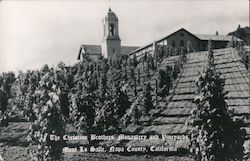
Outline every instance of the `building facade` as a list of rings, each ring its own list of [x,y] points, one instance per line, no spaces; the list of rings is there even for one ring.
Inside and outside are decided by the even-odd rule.
[[[224,35],[219,35],[217,31],[216,34],[212,35],[202,34],[193,34],[185,29],[183,28],[182,28],[162,38],[137,49],[136,50],[131,52],[130,55],[134,55],[134,53],[137,57],[141,57],[145,52],[149,53],[154,54],[155,48],[157,48],[153,46],[158,46],[168,48],[180,50],[182,48],[187,51],[187,44],[191,44],[192,51],[203,51],[207,50],[208,43],[209,39],[212,43],[214,49],[218,49],[227,47],[229,41],[232,40],[232,36]],[[242,41],[241,39],[235,38],[238,41]]]
[[[155,54],[156,48],[160,47],[164,50],[168,49],[179,51],[182,49],[187,50],[188,46],[191,48],[191,51],[203,51],[207,50],[208,41],[212,41],[213,48],[218,49],[227,47],[229,41],[232,40],[233,36],[227,35],[219,35],[217,31],[214,35],[198,34],[194,34],[190,32],[183,28],[180,29],[174,32],[173,33],[146,45],[141,47],[131,46],[121,46],[121,40],[119,34],[119,22],[118,18],[114,12],[109,8],[107,13],[103,20],[103,39],[101,45],[90,45],[82,44],[79,51],[78,56],[79,61],[85,55],[87,55],[94,60],[98,60],[99,57],[110,58],[117,56],[126,55],[136,55],[136,57],[140,57],[146,53]],[[234,39],[238,41],[243,41],[237,38],[236,38]]]
[[[92,45],[82,44],[80,47],[78,55],[78,60],[81,60],[84,55],[87,55],[92,59],[96,61],[97,60],[101,57],[107,58],[111,58],[117,56],[127,55],[131,52],[135,50],[140,47],[132,46],[121,46],[121,40],[119,34],[119,22],[118,18],[114,12],[109,8],[108,12],[107,13],[103,19],[103,41],[102,39],[101,45]]]

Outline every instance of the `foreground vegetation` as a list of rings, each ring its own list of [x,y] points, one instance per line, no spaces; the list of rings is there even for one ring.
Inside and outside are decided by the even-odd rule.
[[[186,61],[186,52],[180,50],[179,57],[175,62],[173,66],[168,66],[164,69],[158,68],[162,60],[168,56],[165,52],[154,57],[147,53],[139,60],[134,57],[130,58],[126,57],[115,58],[111,60],[101,58],[96,62],[92,61],[86,54],[81,62],[71,67],[60,62],[56,67],[43,66],[40,70],[32,71],[20,72],[16,78],[12,72],[1,74],[0,81],[1,88],[0,93],[1,98],[0,107],[1,111],[0,122],[1,126],[8,126],[9,121],[28,121],[32,122],[28,136],[30,146],[29,151],[30,157],[40,160],[59,160],[63,157],[62,150],[66,143],[62,140],[54,141],[49,140],[50,135],[62,136],[66,131],[66,125],[70,124],[76,129],[76,133],[80,134],[89,133],[119,133],[127,126],[133,124],[140,124],[139,119],[146,116],[151,117],[150,110],[155,109],[158,100],[163,99],[169,95],[170,90],[182,69]],[[204,107],[208,102],[212,104],[220,102],[220,106],[209,106],[209,111],[213,111],[217,108],[222,108],[222,117],[216,119],[228,119],[236,133],[234,141],[238,139],[237,143],[233,142],[222,143],[227,147],[237,147],[238,152],[229,159],[236,157],[240,160],[243,153],[242,145],[244,141],[244,131],[241,131],[241,126],[240,121],[235,121],[231,119],[230,112],[227,112],[223,91],[223,80],[213,71],[209,72],[207,69],[201,76],[200,84],[197,93],[206,95],[197,102],[200,111],[198,111],[192,115],[193,120],[205,119],[199,125],[198,131],[194,130],[191,136],[191,140],[193,139],[194,150],[198,149],[196,154],[200,158],[219,160],[213,152],[215,144],[211,144],[211,148],[206,144],[197,144],[201,141],[195,141],[196,137],[202,140],[209,140],[206,134],[199,134],[200,137],[194,136],[199,130],[204,132],[204,127],[210,126],[206,130],[210,132],[215,132],[219,125],[211,128],[210,123],[202,124],[209,121],[209,117],[204,119],[202,115],[196,114],[208,110]],[[213,55],[209,53],[209,69],[213,69],[212,63],[213,59]],[[218,87],[221,91],[208,91]],[[215,84],[210,90],[211,82]],[[205,153],[201,153],[204,149],[208,149]],[[156,82],[153,86],[152,79]],[[212,48],[208,51],[212,54]],[[211,96],[214,100],[209,101]],[[210,142],[214,139],[210,137]],[[207,93],[211,94],[208,98]],[[222,139],[218,142],[224,142]]]

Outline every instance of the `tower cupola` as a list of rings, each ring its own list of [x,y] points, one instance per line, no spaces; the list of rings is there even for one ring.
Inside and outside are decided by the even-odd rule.
[[[105,58],[109,58],[114,56],[115,55],[120,54],[121,43],[120,43],[121,41],[119,36],[118,19],[115,13],[109,8],[109,9],[106,15],[103,20],[103,28],[104,32],[102,46],[102,54]]]

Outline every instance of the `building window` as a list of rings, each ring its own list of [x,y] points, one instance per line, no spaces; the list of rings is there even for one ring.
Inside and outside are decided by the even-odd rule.
[[[183,47],[184,47],[184,40],[180,40],[180,46]]]
[[[115,53],[115,49],[113,49],[113,53]]]
[[[172,47],[175,47],[175,40],[172,40]]]
[[[184,34],[185,33],[180,33],[180,37],[181,35],[183,38]]]
[[[109,27],[109,30],[110,36],[114,36],[115,30],[114,32],[115,28],[114,30],[114,24],[112,22]]]

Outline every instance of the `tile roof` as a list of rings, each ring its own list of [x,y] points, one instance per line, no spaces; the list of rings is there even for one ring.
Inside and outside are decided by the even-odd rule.
[[[101,54],[102,51],[101,46],[102,45],[82,45],[85,50],[85,52],[91,55],[92,54]]]
[[[232,36],[222,35],[215,35],[201,34],[193,34],[201,40],[208,40],[212,39],[210,40],[221,41],[230,41],[232,38]]]
[[[101,45],[83,45],[81,46],[85,49],[86,53],[90,54],[91,55],[99,55],[103,52],[102,51]],[[131,46],[121,46],[121,54],[123,54],[124,55],[129,53],[134,50],[138,48],[139,47]]]
[[[121,46],[121,54],[126,55],[135,50],[139,48],[140,47],[130,46]]]

